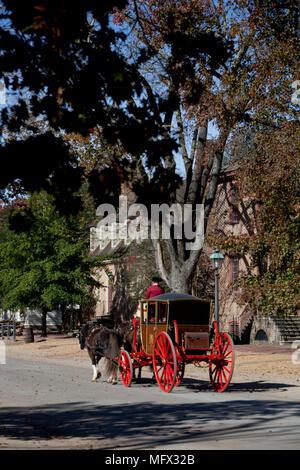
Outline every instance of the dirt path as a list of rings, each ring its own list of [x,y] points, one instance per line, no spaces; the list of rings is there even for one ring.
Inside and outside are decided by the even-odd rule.
[[[235,345],[235,374],[240,374],[244,376],[251,375],[259,375],[272,380],[285,377],[295,383],[300,382],[300,349],[297,350],[290,347],[266,345]],[[77,339],[69,336],[61,335],[49,335],[47,339],[42,340],[37,336],[34,343],[25,344],[22,337],[18,337],[16,342],[10,341],[6,341],[7,354],[13,357],[27,358],[32,360],[64,363],[74,365],[89,366],[89,360],[85,350],[80,350]],[[189,373],[195,371],[197,375],[200,369],[193,366],[188,366]]]
[[[207,367],[187,366],[184,383],[169,394],[162,392],[156,385],[151,383],[151,373],[147,368],[143,371],[141,384],[135,384],[128,390],[120,382],[114,386],[106,383],[103,377],[97,384],[91,383],[92,369],[86,350],[80,351],[77,338],[53,335],[42,341],[26,344],[20,336],[16,342],[6,342],[7,364],[0,367],[0,449],[164,449],[168,450],[209,449],[299,449],[300,423],[299,405],[300,399],[300,364],[292,362],[293,349],[245,345],[236,347],[236,362],[232,382],[228,390],[221,394],[213,392],[210,386]]]

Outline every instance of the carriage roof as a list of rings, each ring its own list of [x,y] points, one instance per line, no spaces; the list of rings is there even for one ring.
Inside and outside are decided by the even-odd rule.
[[[208,325],[210,321],[210,313],[211,301],[208,299],[202,299],[188,294],[172,292],[171,293],[167,293],[148,299],[144,299],[141,301],[149,304],[162,303],[168,304],[170,307],[170,320],[175,320],[179,323]]]
[[[159,301],[157,302],[163,301],[161,302],[170,301],[168,302],[185,301],[190,300],[203,302],[207,302],[207,300],[204,300],[197,297],[189,294],[172,292],[170,293],[165,293],[155,297],[153,297],[149,299],[143,299],[143,302],[148,302]]]

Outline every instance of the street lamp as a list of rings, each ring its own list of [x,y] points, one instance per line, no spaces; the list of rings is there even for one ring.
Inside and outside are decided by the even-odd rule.
[[[222,253],[220,253],[218,249],[215,249],[213,254],[210,257],[214,271],[215,271],[215,320],[217,324],[218,329],[219,331],[219,270],[221,266],[224,259],[224,257]]]

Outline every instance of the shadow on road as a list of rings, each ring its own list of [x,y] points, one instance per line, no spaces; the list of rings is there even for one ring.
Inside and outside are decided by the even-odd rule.
[[[291,384],[262,381],[258,381],[248,382],[231,383],[226,390],[226,394],[233,392],[260,392],[280,390],[284,391],[292,387],[297,387],[297,385],[293,385]],[[189,378],[185,378],[181,385],[191,391],[204,393],[205,391],[210,392],[212,391],[212,387],[209,380],[205,381],[194,379]]]
[[[300,416],[300,404],[293,402],[287,402],[267,400],[235,400],[223,402],[219,401],[212,403],[161,404],[149,402],[143,402],[136,405],[129,404],[101,405],[82,402],[72,403],[64,403],[26,408],[22,407],[8,407],[0,409],[0,437],[26,440],[37,439],[66,439],[70,438],[93,439],[98,439],[100,446],[103,439],[114,439],[118,446],[135,449],[150,449],[154,447],[186,442],[191,448],[192,442],[226,439],[242,439],[253,438],[253,432],[264,440],[264,433],[274,425],[274,432],[279,437],[282,432],[299,440],[299,423],[295,424],[295,418]],[[290,421],[285,420],[282,428],[278,424],[282,418],[289,418]]]
[[[231,382],[229,386],[226,390],[226,394],[233,392],[245,392],[247,393],[258,392],[273,391],[278,390],[284,391],[290,388],[297,387],[297,385],[283,383],[260,381],[232,383]],[[213,389],[210,383],[209,378],[206,380],[202,380],[191,378],[185,377],[179,388],[174,388],[172,393],[177,390],[184,391],[192,391],[196,393],[199,392],[212,392]],[[133,383],[133,387],[137,386],[150,388],[151,387],[159,387],[156,383],[154,385],[150,378],[142,378],[141,384],[137,384]]]

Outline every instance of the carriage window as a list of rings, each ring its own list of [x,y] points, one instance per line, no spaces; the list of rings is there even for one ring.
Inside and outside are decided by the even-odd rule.
[[[170,320],[176,320],[179,324],[194,325],[196,324],[205,325],[209,324],[210,318],[210,302],[206,301],[201,302],[197,301],[179,301],[173,303],[170,307]]]
[[[154,323],[155,321],[155,308],[156,304],[154,303],[149,303],[148,306],[148,322]]]
[[[155,322],[160,323],[166,323],[167,319],[167,304],[159,302],[149,302],[147,306],[148,308],[148,315],[144,314],[143,316],[143,320],[144,322],[155,323]]]
[[[165,323],[167,320],[167,304],[161,303],[159,303],[158,306],[158,322],[161,323]]]

